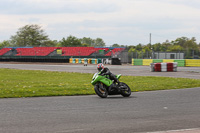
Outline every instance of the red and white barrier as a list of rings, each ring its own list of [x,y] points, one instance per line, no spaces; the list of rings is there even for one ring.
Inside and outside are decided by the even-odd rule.
[[[153,72],[176,72],[177,70],[178,63],[176,62],[172,62],[174,63],[151,63],[150,66],[150,71]]]

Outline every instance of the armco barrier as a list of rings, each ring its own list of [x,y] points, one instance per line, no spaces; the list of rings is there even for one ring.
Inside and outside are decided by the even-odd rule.
[[[143,59],[134,59],[133,62],[134,65],[138,66],[143,65]]]
[[[159,63],[163,62],[163,59],[153,59],[153,63]]]
[[[177,62],[177,66],[180,67],[186,67],[184,66],[189,67],[200,67],[200,59],[132,59],[132,65],[137,65],[135,66],[142,65],[148,66],[152,63],[168,63]]]
[[[153,60],[151,59],[143,59],[143,65],[148,66],[152,63],[153,63]]]
[[[170,63],[175,62],[177,62],[179,67],[184,67],[185,65],[185,60],[183,59],[163,59],[163,62],[169,63],[172,62]]]
[[[173,61],[178,63],[178,67],[184,67],[185,65],[185,60],[183,59],[176,59]]]
[[[163,59],[163,63],[174,62],[174,60],[172,59]]]
[[[134,59],[132,59],[132,65],[134,65]]]
[[[200,59],[186,59],[185,62],[185,66],[199,67],[200,67]]]

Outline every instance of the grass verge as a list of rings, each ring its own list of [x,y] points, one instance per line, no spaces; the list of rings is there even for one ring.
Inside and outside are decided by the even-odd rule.
[[[84,95],[95,94],[93,87],[90,83],[93,75],[94,74],[78,73],[59,72],[45,71],[27,70],[5,69],[0,69],[0,98],[23,97],[28,97],[51,96],[55,96],[78,95]],[[130,87],[132,91],[146,91],[159,90],[174,89],[189,88],[196,87],[200,87],[200,80],[195,79],[177,78],[162,77],[142,76],[123,76],[119,81],[127,83]]]

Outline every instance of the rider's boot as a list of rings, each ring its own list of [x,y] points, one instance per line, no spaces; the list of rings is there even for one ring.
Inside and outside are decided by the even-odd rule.
[[[120,83],[118,79],[117,82],[117,88],[119,93],[122,89],[126,89],[126,88],[121,82]]]
[[[119,85],[114,82],[109,88],[108,91],[111,92],[115,90],[117,90],[119,93],[120,91]]]
[[[110,93],[113,89],[114,87],[115,89],[115,84],[114,83],[112,84],[111,85],[108,90]]]
[[[120,84],[121,86],[121,82],[119,82],[118,78],[115,83],[116,87],[116,88],[118,91],[119,93],[121,91]]]

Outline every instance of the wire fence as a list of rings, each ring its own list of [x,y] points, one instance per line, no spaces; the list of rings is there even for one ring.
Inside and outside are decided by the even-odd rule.
[[[141,52],[143,51],[137,52],[139,51],[135,52],[128,52],[128,50],[125,50],[123,51],[119,53],[117,53],[119,54],[111,57],[115,57],[120,58],[121,62],[124,63],[131,63],[132,59],[132,58],[137,59],[200,59],[200,51],[190,50],[186,51],[182,51],[168,52],[157,51],[153,51]]]
[[[121,51],[116,51],[112,52],[111,50],[111,55],[109,54],[108,56],[108,54],[110,51],[100,51],[93,52],[95,51],[89,51],[85,52],[85,55],[81,54],[81,51],[71,51],[73,55],[66,55],[64,50],[63,52],[61,51],[55,50],[49,54],[47,55],[45,55],[45,59],[48,58],[58,59],[59,60],[65,58],[91,58],[110,59],[111,57],[114,58],[119,58],[121,62],[121,63],[125,64],[126,63],[131,63],[133,58],[136,59],[200,59],[200,50],[194,50],[190,49],[183,51],[166,52],[160,51],[148,51],[144,52],[142,51],[128,52],[128,50],[127,48]],[[2,57],[2,59],[6,57],[18,58],[19,57],[30,56],[30,52],[26,52],[28,55],[23,54],[22,52],[18,52],[14,49],[9,51]],[[35,56],[34,59],[37,58],[41,59],[40,58],[37,52],[39,52],[37,51],[33,51],[32,56],[29,58],[33,58],[33,56]],[[39,51],[40,55],[43,54],[43,53]],[[88,53],[92,53],[93,54],[88,54]]]

